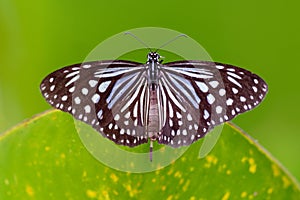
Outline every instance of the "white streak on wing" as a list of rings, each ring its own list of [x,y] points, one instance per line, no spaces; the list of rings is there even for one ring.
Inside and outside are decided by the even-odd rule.
[[[133,110],[133,117],[137,117],[138,103],[139,102],[136,102]]]
[[[161,98],[162,100],[162,105],[160,102],[160,98],[158,98],[158,105],[161,105],[163,109],[163,112],[160,116],[164,117],[162,119],[162,123],[161,123],[163,127],[165,125],[167,113],[167,100],[166,96],[164,92],[162,93],[161,94],[162,89],[161,91],[159,87],[158,93],[158,97],[159,96],[163,97]],[[162,95],[159,95],[160,94]]]
[[[142,88],[142,92],[140,96],[140,109],[141,119],[141,123],[144,124],[144,113],[145,115],[144,108],[144,99],[145,91],[147,87],[147,84],[144,84],[144,81],[141,81],[141,83],[145,86]]]
[[[239,79],[243,79],[241,77],[236,74],[231,72],[227,72],[227,74],[233,77]]]
[[[228,80],[241,88],[242,88],[241,84],[239,83],[233,78],[229,76],[228,75]]]
[[[191,102],[195,108],[198,108],[197,100],[195,102],[195,91],[192,91],[193,89],[192,85],[185,79],[181,80],[182,78],[173,74],[169,74],[169,76],[171,80],[171,82],[175,83],[175,88],[176,86],[179,90],[178,91],[182,92],[187,99],[186,100]],[[185,84],[192,94],[193,94],[194,98],[186,91],[188,90],[184,88],[183,89],[182,84]],[[197,95],[196,94],[196,99],[197,99]],[[198,96],[198,100],[199,102],[199,98]],[[181,83],[177,82],[180,81]]]
[[[123,95],[124,92],[128,90],[128,88],[134,88],[133,83],[136,79],[137,78],[137,74],[132,74],[128,76],[126,76],[118,80],[113,87],[112,90],[109,95],[107,99],[108,107],[110,110],[113,105],[114,105],[116,101],[118,101],[120,96]],[[117,89],[120,89],[120,85],[121,85],[129,79],[132,78],[129,82],[122,86],[122,90],[117,94],[115,96]]]
[[[110,68],[100,69],[96,72],[94,73],[94,77],[100,78],[113,77],[123,74],[125,74],[131,72],[138,71],[144,69],[144,67],[122,67],[118,68]]]
[[[177,73],[182,74],[195,78],[201,78],[206,79],[211,78],[213,77],[213,73],[204,69],[196,68],[177,68],[179,67],[173,68],[167,68],[167,67],[163,69],[167,69],[165,70],[170,71]]]
[[[134,92],[134,94],[129,98],[131,99],[127,100],[126,104],[122,107],[121,112],[124,112],[132,103],[136,98],[139,92],[141,87],[143,84],[143,82],[141,81]]]
[[[65,84],[65,87],[67,87],[71,84],[78,80],[80,77],[80,75],[77,75],[74,77],[69,81]]]
[[[74,71],[74,72],[67,74],[65,78],[68,78],[78,74],[80,72],[78,71]]]
[[[172,119],[174,115],[174,112],[172,106],[170,102],[168,102],[169,108],[169,115]]]
[[[165,81],[164,79],[160,79],[161,81],[159,83],[160,87],[163,88],[162,83],[163,81],[163,84],[166,88],[166,90],[169,96],[176,105],[177,106],[184,112],[186,112],[186,109],[178,102],[176,98],[172,93],[170,90],[169,86]]]

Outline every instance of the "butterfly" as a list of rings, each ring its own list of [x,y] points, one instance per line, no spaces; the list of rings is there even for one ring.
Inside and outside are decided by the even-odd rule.
[[[156,51],[150,51],[147,56],[147,62],[143,63],[123,60],[108,60],[87,62],[71,65],[58,70],[45,77],[40,86],[41,92],[46,100],[52,107],[71,114],[77,119],[91,126],[102,135],[117,144],[133,147],[150,141],[150,152],[152,152],[153,141],[174,147],[187,146],[203,137],[216,126],[232,119],[237,115],[253,109],[263,100],[268,90],[266,82],[257,75],[246,70],[232,65],[208,61],[186,60],[171,62],[163,64],[161,57]]]

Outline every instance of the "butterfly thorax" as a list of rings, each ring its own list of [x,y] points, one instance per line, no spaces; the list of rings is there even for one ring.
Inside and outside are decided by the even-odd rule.
[[[148,81],[149,85],[151,88],[151,90],[155,90],[157,86],[158,80],[158,67],[160,63],[160,55],[158,53],[154,52],[150,52],[147,56],[148,74]]]

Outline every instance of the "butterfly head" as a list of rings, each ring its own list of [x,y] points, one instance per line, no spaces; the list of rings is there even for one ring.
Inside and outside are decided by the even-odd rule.
[[[160,55],[156,52],[150,52],[147,56],[147,63],[150,63],[155,62],[156,63],[160,62]]]

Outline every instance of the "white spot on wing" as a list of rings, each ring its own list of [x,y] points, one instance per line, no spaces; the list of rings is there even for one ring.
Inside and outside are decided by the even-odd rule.
[[[246,100],[247,99],[243,96],[240,96],[240,100],[241,102],[245,102]]]
[[[82,66],[83,68],[87,69],[91,67],[91,65],[90,64],[86,64]]]
[[[210,81],[209,84],[214,88],[216,88],[219,84],[219,82],[217,81]]]
[[[210,115],[209,116],[209,112],[206,110],[204,110],[204,117],[203,115],[204,119],[208,119]]]
[[[258,91],[257,87],[253,86],[252,87],[253,91],[256,93]]]
[[[216,111],[218,114],[222,113],[222,107],[221,106],[217,106],[216,109]]]
[[[206,84],[202,82],[196,81],[197,86],[199,87],[202,92],[207,92],[208,90],[208,88]]]
[[[75,100],[75,104],[80,104],[81,103],[81,99],[79,97],[75,97],[74,102]]]
[[[114,120],[117,121],[120,119],[120,115],[118,114],[117,113],[114,117]]]
[[[93,104],[94,102],[95,104],[99,102],[100,98],[100,95],[96,93],[96,95],[95,93],[92,97]]]
[[[71,93],[73,93],[75,90],[75,86],[74,86],[70,88],[69,91]]]
[[[99,86],[98,88],[99,92],[105,92],[108,86],[110,85],[111,81],[104,81],[106,82],[102,82]]]
[[[83,95],[87,95],[88,93],[88,89],[86,88],[82,88],[82,90],[81,91]]]
[[[89,84],[91,87],[95,87],[97,85],[97,81],[95,80],[89,80]]]
[[[219,94],[220,96],[224,96],[226,93],[225,88],[224,90],[223,88],[219,90]]]
[[[226,102],[227,105],[230,106],[232,105],[233,101],[231,98],[228,98]]]
[[[237,95],[238,91],[237,89],[233,87],[232,90],[235,95],[236,93]]]
[[[53,85],[50,87],[50,91],[54,91],[55,87],[55,85]]]
[[[65,95],[61,98],[62,101],[66,101],[68,97],[69,96]]]
[[[192,117],[189,113],[187,116],[187,120],[190,121],[192,121]]]
[[[91,107],[88,105],[87,104],[84,108],[84,109],[86,113],[90,113],[91,111]]]
[[[208,94],[207,96],[207,100],[209,104],[213,104],[215,100],[215,98],[212,94]]]

